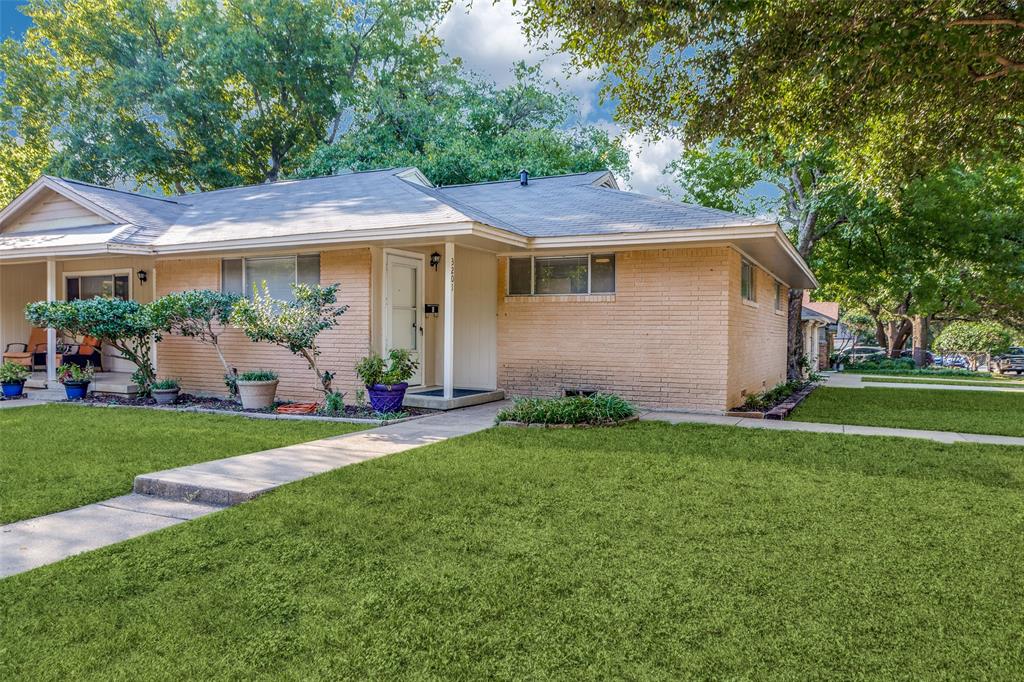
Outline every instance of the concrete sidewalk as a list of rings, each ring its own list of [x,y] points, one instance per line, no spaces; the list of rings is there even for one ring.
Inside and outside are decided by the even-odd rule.
[[[778,421],[681,412],[648,412],[640,416],[642,421],[664,421],[672,424],[687,423],[722,425],[754,429],[810,432],[925,439],[945,443],[956,443],[960,442],[1005,445],[1024,446],[1024,437],[1017,437],[897,428],[794,421]]]
[[[247,500],[282,485],[342,467],[483,430],[493,425],[495,414],[504,403],[493,403],[448,412],[410,421],[325,439],[158,472],[137,477],[134,493],[82,507],[0,526],[0,577],[9,576],[60,560],[78,553],[99,548],[206,515]]]

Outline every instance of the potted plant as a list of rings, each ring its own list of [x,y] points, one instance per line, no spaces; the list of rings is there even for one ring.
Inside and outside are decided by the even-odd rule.
[[[92,364],[86,364],[84,368],[74,364],[67,363],[61,366],[58,371],[58,381],[64,385],[67,399],[70,400],[80,400],[86,397],[87,392],[94,375],[94,370]]]
[[[180,391],[180,381],[175,379],[166,378],[155,381],[152,385],[151,392],[158,405],[165,405],[175,402]]]
[[[0,367],[0,386],[2,386],[2,393],[5,398],[16,398],[22,396],[25,382],[30,374],[30,370],[22,365],[16,363],[12,361],[6,361]]]
[[[237,377],[238,394],[244,409],[264,409],[273,405],[278,384],[278,375],[270,370],[256,370],[239,373]]]
[[[375,353],[362,359],[355,367],[355,371],[360,380],[366,387],[371,406],[377,413],[397,412],[401,410],[408,385],[407,381],[412,377],[419,364],[411,356],[407,349],[392,349],[387,360]]]

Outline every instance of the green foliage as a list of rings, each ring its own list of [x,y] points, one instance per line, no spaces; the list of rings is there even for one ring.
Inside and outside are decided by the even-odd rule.
[[[254,291],[253,298],[242,298],[237,301],[230,316],[231,322],[242,330],[251,341],[271,343],[287,349],[291,352],[304,358],[320,384],[320,389],[326,395],[332,392],[331,383],[335,373],[320,370],[316,361],[320,353],[316,340],[319,334],[336,326],[348,305],[337,305],[337,291],[341,284],[333,284],[328,286],[297,284],[293,285],[294,301],[282,301],[271,298],[265,284],[262,291]]]
[[[278,374],[272,370],[264,369],[258,369],[256,370],[245,371],[237,374],[236,382],[265,382],[278,380]]]
[[[766,179],[766,172],[758,166],[750,153],[734,147],[691,147],[683,152],[682,156],[668,165],[665,170],[683,190],[682,201],[731,212],[754,215],[766,207],[766,201],[750,198],[748,193],[756,183]]]
[[[502,409],[496,417],[497,421],[513,421],[530,424],[581,424],[598,425],[614,423],[636,415],[636,408],[624,399],[614,394],[595,393],[587,396],[578,395],[555,398],[518,398],[513,401],[513,405]]]
[[[748,395],[745,400],[743,407],[748,410],[761,411],[766,411],[770,409],[799,390],[807,386],[809,382],[805,381],[790,380],[782,383],[772,388],[765,391]]]
[[[337,391],[333,391],[330,393],[326,394],[323,403],[318,409],[318,413],[331,416],[343,416],[345,412],[344,393]]]
[[[181,292],[174,292],[161,297],[149,304],[156,317],[162,320],[169,331],[195,340],[200,343],[213,346],[227,374],[232,371],[224,356],[219,343],[221,328],[230,323],[230,315],[239,297],[237,295],[208,290],[192,290]]]
[[[158,308],[129,300],[94,298],[71,301],[58,301],[29,303],[26,307],[26,318],[35,327],[52,327],[70,336],[92,336],[113,347],[126,359],[134,363],[137,368],[131,378],[138,386],[140,395],[148,395],[149,389],[156,377],[151,358],[151,350],[153,342],[159,341],[168,327]]]
[[[394,385],[406,382],[412,377],[418,366],[418,362],[412,358],[407,349],[396,348],[390,350],[387,360],[375,353],[361,359],[355,366],[355,373],[363,384],[368,387],[383,385],[389,389]]]
[[[180,379],[164,378],[155,381],[151,386],[151,390],[161,390],[180,389]]]
[[[0,197],[10,199],[42,169],[107,185],[126,178],[173,193],[274,180],[297,167],[297,159],[337,133],[347,112],[366,88],[371,73],[388,69],[401,81],[405,73],[442,57],[436,40],[428,36],[440,9],[427,0],[231,0],[186,0],[170,3],[159,0],[31,0],[25,10],[33,22],[22,41],[6,40],[0,53],[0,72],[6,73],[0,96],[0,121],[12,134],[0,136],[0,150],[15,152],[0,172]]]
[[[1013,333],[1007,327],[995,322],[972,322],[958,321],[947,325],[934,340],[933,345],[939,351],[945,353],[956,353],[998,355],[1005,352],[1011,347],[1013,340]]]
[[[605,95],[619,102],[616,116],[633,130],[673,131],[677,124],[689,147],[720,137],[733,141],[763,134],[794,143],[814,145],[824,137],[837,143],[844,173],[862,185],[893,191],[916,172],[944,166],[984,150],[1001,150],[1020,160],[1024,144],[1024,133],[1017,124],[1024,85],[1020,67],[1020,46],[1024,16],[1016,3],[939,0],[930,2],[834,0],[763,0],[756,2],[707,2],[703,0],[648,0],[644,2],[595,3],[588,0],[546,0],[523,4],[527,34],[572,54],[577,67],[595,70],[606,84]]]
[[[73,383],[87,383],[93,380],[95,372],[92,364],[87,364],[83,367],[75,364],[67,363],[60,366],[57,371],[57,378],[59,382],[63,384]]]
[[[866,359],[859,362],[848,361],[849,363],[847,370],[855,373],[867,370],[915,370],[915,364],[913,358],[880,358],[878,359]]]
[[[0,366],[0,383],[11,384],[19,384],[24,382],[30,376],[31,372],[28,368],[12,361],[5,361]]]
[[[536,176],[609,169],[625,175],[628,168],[628,154],[621,144],[597,127],[578,126],[569,130],[563,127],[576,113],[576,100],[558,90],[555,82],[544,82],[539,67],[529,67],[521,62],[514,67],[515,82],[502,89],[475,76],[462,74],[454,65],[439,65],[423,70],[399,88],[390,78],[382,78],[377,86],[360,99],[348,131],[333,143],[321,145],[304,163],[297,175],[311,176],[387,167],[416,166],[434,183],[444,185],[515,178],[523,167]]]

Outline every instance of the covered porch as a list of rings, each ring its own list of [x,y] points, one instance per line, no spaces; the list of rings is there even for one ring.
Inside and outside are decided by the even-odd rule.
[[[25,318],[24,309],[27,304],[38,301],[71,300],[96,296],[115,297],[145,302],[153,300],[156,273],[153,258],[141,256],[112,256],[97,258],[77,258],[15,261],[7,259],[0,261],[0,349],[6,358],[29,367],[33,371],[25,386],[34,390],[59,389],[57,371],[62,362],[89,363],[97,369],[90,391],[134,395],[137,388],[130,378],[135,368],[132,363],[124,359],[112,348],[101,344],[97,347],[83,338],[64,338],[55,329],[35,330]]]
[[[384,356],[392,348],[406,348],[418,361],[420,366],[405,397],[405,404],[412,407],[446,410],[502,400],[506,394],[497,387],[497,344],[498,262],[496,253],[471,240],[453,240],[438,243],[390,245],[372,248],[373,308],[372,348]]]

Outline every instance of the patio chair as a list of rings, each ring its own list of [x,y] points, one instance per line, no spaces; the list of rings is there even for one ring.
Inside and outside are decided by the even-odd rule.
[[[34,370],[37,365],[45,366],[47,350],[47,331],[43,328],[32,328],[28,343],[7,343],[1,361],[10,361]],[[62,355],[59,351],[55,359],[58,367],[62,361]],[[20,347],[20,350],[11,350],[16,347]],[[60,347],[58,343],[58,352]]]
[[[90,363],[96,371],[102,370],[102,359],[101,344],[100,340],[89,336],[85,336],[80,344],[70,344],[68,350],[63,353],[63,363],[71,363],[83,367]]]

